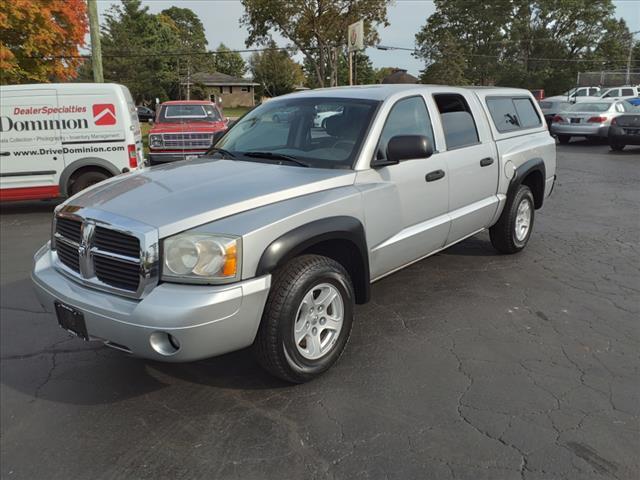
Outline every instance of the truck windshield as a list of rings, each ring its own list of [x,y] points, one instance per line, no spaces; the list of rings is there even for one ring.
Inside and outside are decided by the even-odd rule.
[[[317,98],[311,97],[271,100],[258,107],[243,117],[214,147],[213,151],[221,149],[232,154],[235,158],[240,160],[272,162],[277,161],[283,162],[286,156],[310,167],[323,168],[352,168],[354,162],[379,102],[370,100],[343,98]]]
[[[158,119],[158,123],[176,123],[209,122],[218,122],[222,120],[219,111],[213,105],[183,104],[162,105]]]

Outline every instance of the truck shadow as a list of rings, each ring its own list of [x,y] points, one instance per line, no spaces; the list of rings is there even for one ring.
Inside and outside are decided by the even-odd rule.
[[[24,214],[35,213],[43,213],[52,212],[57,205],[63,201],[63,199],[57,199],[53,200],[29,201],[20,201],[0,203],[0,215]]]

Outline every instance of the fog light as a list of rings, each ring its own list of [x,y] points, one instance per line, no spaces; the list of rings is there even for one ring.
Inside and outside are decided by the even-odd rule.
[[[178,352],[180,348],[180,344],[177,338],[170,334],[165,332],[154,332],[150,337],[150,343],[153,349],[158,353],[165,356],[169,356],[173,355]]]

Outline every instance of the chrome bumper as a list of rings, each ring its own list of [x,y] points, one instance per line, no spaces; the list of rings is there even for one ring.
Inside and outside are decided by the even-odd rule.
[[[219,286],[186,285],[162,283],[141,300],[130,299],[92,289],[75,282],[57,271],[52,262],[51,252],[48,243],[35,254],[32,278],[38,298],[44,309],[53,313],[55,300],[82,311],[90,339],[101,341],[108,345],[131,353],[138,356],[161,361],[174,362],[192,361],[219,355],[246,347],[253,343],[261,318],[271,282],[271,276],[267,275],[235,284]],[[177,341],[179,348],[175,351],[165,351],[152,334],[169,334]]]

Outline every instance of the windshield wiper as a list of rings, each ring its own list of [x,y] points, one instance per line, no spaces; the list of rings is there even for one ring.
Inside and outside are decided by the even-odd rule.
[[[310,167],[310,165],[294,157],[289,155],[271,152],[255,151],[242,152],[242,155],[249,157],[260,158],[275,160],[280,160],[285,161],[296,164],[303,167]]]
[[[237,157],[231,152],[222,148],[219,148],[213,147],[208,150],[207,154],[212,154],[219,153],[226,157],[228,157],[232,159],[237,159]]]

